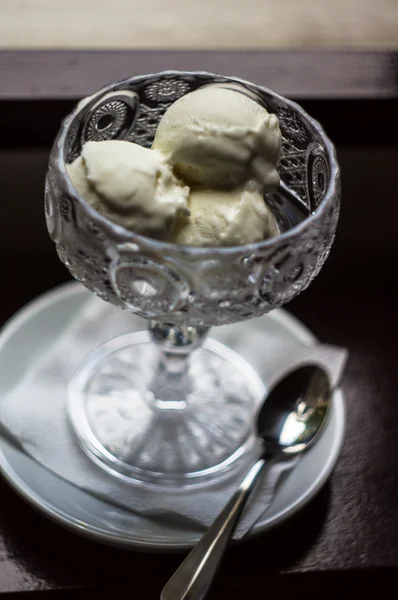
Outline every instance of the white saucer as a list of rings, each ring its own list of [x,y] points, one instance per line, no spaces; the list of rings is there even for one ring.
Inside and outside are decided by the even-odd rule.
[[[201,533],[194,529],[180,529],[175,526],[162,524],[134,514],[94,497],[55,475],[0,436],[0,471],[12,487],[32,505],[51,519],[77,533],[97,541],[125,548],[152,550],[182,550],[190,547],[198,541]],[[40,297],[28,305],[10,320],[0,333],[0,399],[19,379],[30,364],[62,330],[90,295],[80,284],[72,283],[60,287]],[[316,446],[305,454],[296,467],[280,485],[270,506],[251,531],[250,536],[257,535],[285,520],[306,504],[326,482],[337,460],[342,444],[344,429],[344,406],[341,390],[334,393],[334,405],[329,422],[322,437]],[[291,340],[291,344],[309,346],[316,342],[314,336],[300,323],[282,309],[254,321],[212,329],[212,336],[221,340],[238,352],[242,352],[244,337],[256,335],[257,341],[255,353],[259,355],[258,344],[270,331]],[[245,356],[246,360],[253,358],[253,354]]]

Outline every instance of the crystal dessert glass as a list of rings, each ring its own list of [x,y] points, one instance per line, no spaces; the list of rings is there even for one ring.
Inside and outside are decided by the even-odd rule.
[[[255,445],[254,418],[265,392],[264,385],[252,367],[230,349],[206,337],[210,326],[231,324],[262,315],[284,304],[306,288],[319,272],[330,251],[338,219],[340,194],[339,173],[334,148],[320,125],[295,104],[272,91],[241,80],[208,73],[171,71],[134,77],[110,85],[81,101],[63,122],[51,153],[45,191],[46,224],[59,256],[74,277],[100,298],[148,320],[148,330],[119,337],[98,348],[78,367],[69,385],[68,416],[81,447],[92,459],[115,476],[142,483],[181,487],[220,476],[250,453]],[[190,91],[213,83],[242,86],[246,93],[278,116],[282,133],[282,147],[279,169],[282,181],[278,191],[266,197],[278,221],[281,234],[259,243],[236,247],[203,248],[178,246],[139,235],[114,224],[90,207],[74,188],[64,167],[78,156],[85,141],[129,140],[150,148],[160,119],[171,103]]]

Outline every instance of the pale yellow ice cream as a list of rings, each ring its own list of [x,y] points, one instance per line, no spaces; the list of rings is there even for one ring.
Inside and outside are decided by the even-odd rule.
[[[234,90],[215,86],[207,86],[183,96],[169,107],[159,124],[152,147],[164,155],[168,163],[174,167],[176,173],[190,185],[199,185],[211,189],[231,189],[244,185],[250,180],[254,180],[264,192],[275,190],[279,184],[279,177],[277,169],[281,140],[278,119],[255,101],[245,95]]]
[[[280,150],[281,136],[277,117],[268,113],[254,98],[248,97],[243,87],[236,84],[217,84],[207,86],[184,96],[171,105],[161,120],[157,130],[152,151],[131,142],[119,141],[87,142],[84,146],[80,157],[67,167],[71,179],[78,192],[98,211],[110,220],[135,232],[174,243],[197,246],[230,246],[257,242],[279,233],[276,220],[264,200],[264,193],[276,189],[279,184],[277,165]]]
[[[265,203],[262,195],[258,190],[236,189],[232,191],[199,189],[191,191],[189,199],[190,217],[180,218],[171,235],[169,242],[183,245],[202,246],[230,246],[258,242],[264,239],[278,234],[278,227],[274,216]]]
[[[166,240],[174,227],[177,216],[181,214],[188,214],[188,202],[189,188],[177,179],[163,157],[156,152],[133,143],[124,141],[103,141],[101,142],[87,142],[84,146],[80,157],[67,167],[69,175],[77,191],[91,206],[111,221],[135,232],[156,238]]]

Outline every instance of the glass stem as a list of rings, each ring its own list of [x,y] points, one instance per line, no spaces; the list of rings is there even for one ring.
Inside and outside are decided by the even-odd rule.
[[[196,349],[200,347],[210,328],[202,326],[195,327],[189,326],[181,326],[150,320],[148,329],[153,342],[157,345],[159,352],[158,364],[150,387],[150,391],[154,401],[158,408],[171,409],[181,409],[186,406],[191,388],[189,365],[191,353]]]

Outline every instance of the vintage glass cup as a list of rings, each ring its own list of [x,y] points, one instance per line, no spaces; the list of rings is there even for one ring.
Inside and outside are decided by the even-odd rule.
[[[210,326],[228,324],[260,316],[289,301],[308,286],[324,264],[332,244],[338,219],[340,194],[339,171],[333,146],[318,123],[311,118],[296,104],[269,90],[238,79],[208,73],[168,71],[151,75],[133,77],[108,86],[80,102],[63,123],[51,153],[45,195],[47,226],[60,258],[75,278],[104,300],[149,320],[149,332],[128,334],[110,341],[90,355],[78,368],[70,384],[68,412],[71,423],[83,450],[102,467],[119,477],[151,484],[182,486],[218,476],[251,451],[255,443],[253,424],[256,408],[263,399],[264,387],[256,373],[242,358],[221,344],[205,337]],[[151,145],[158,122],[170,104],[186,93],[210,84],[232,87],[238,83],[252,97],[278,116],[283,138],[279,169],[282,181],[279,191],[266,197],[278,220],[282,235],[262,242],[238,247],[218,248],[184,247],[157,241],[128,231],[108,221],[94,210],[79,196],[68,177],[65,165],[77,157],[85,140],[129,139],[147,147]]]

